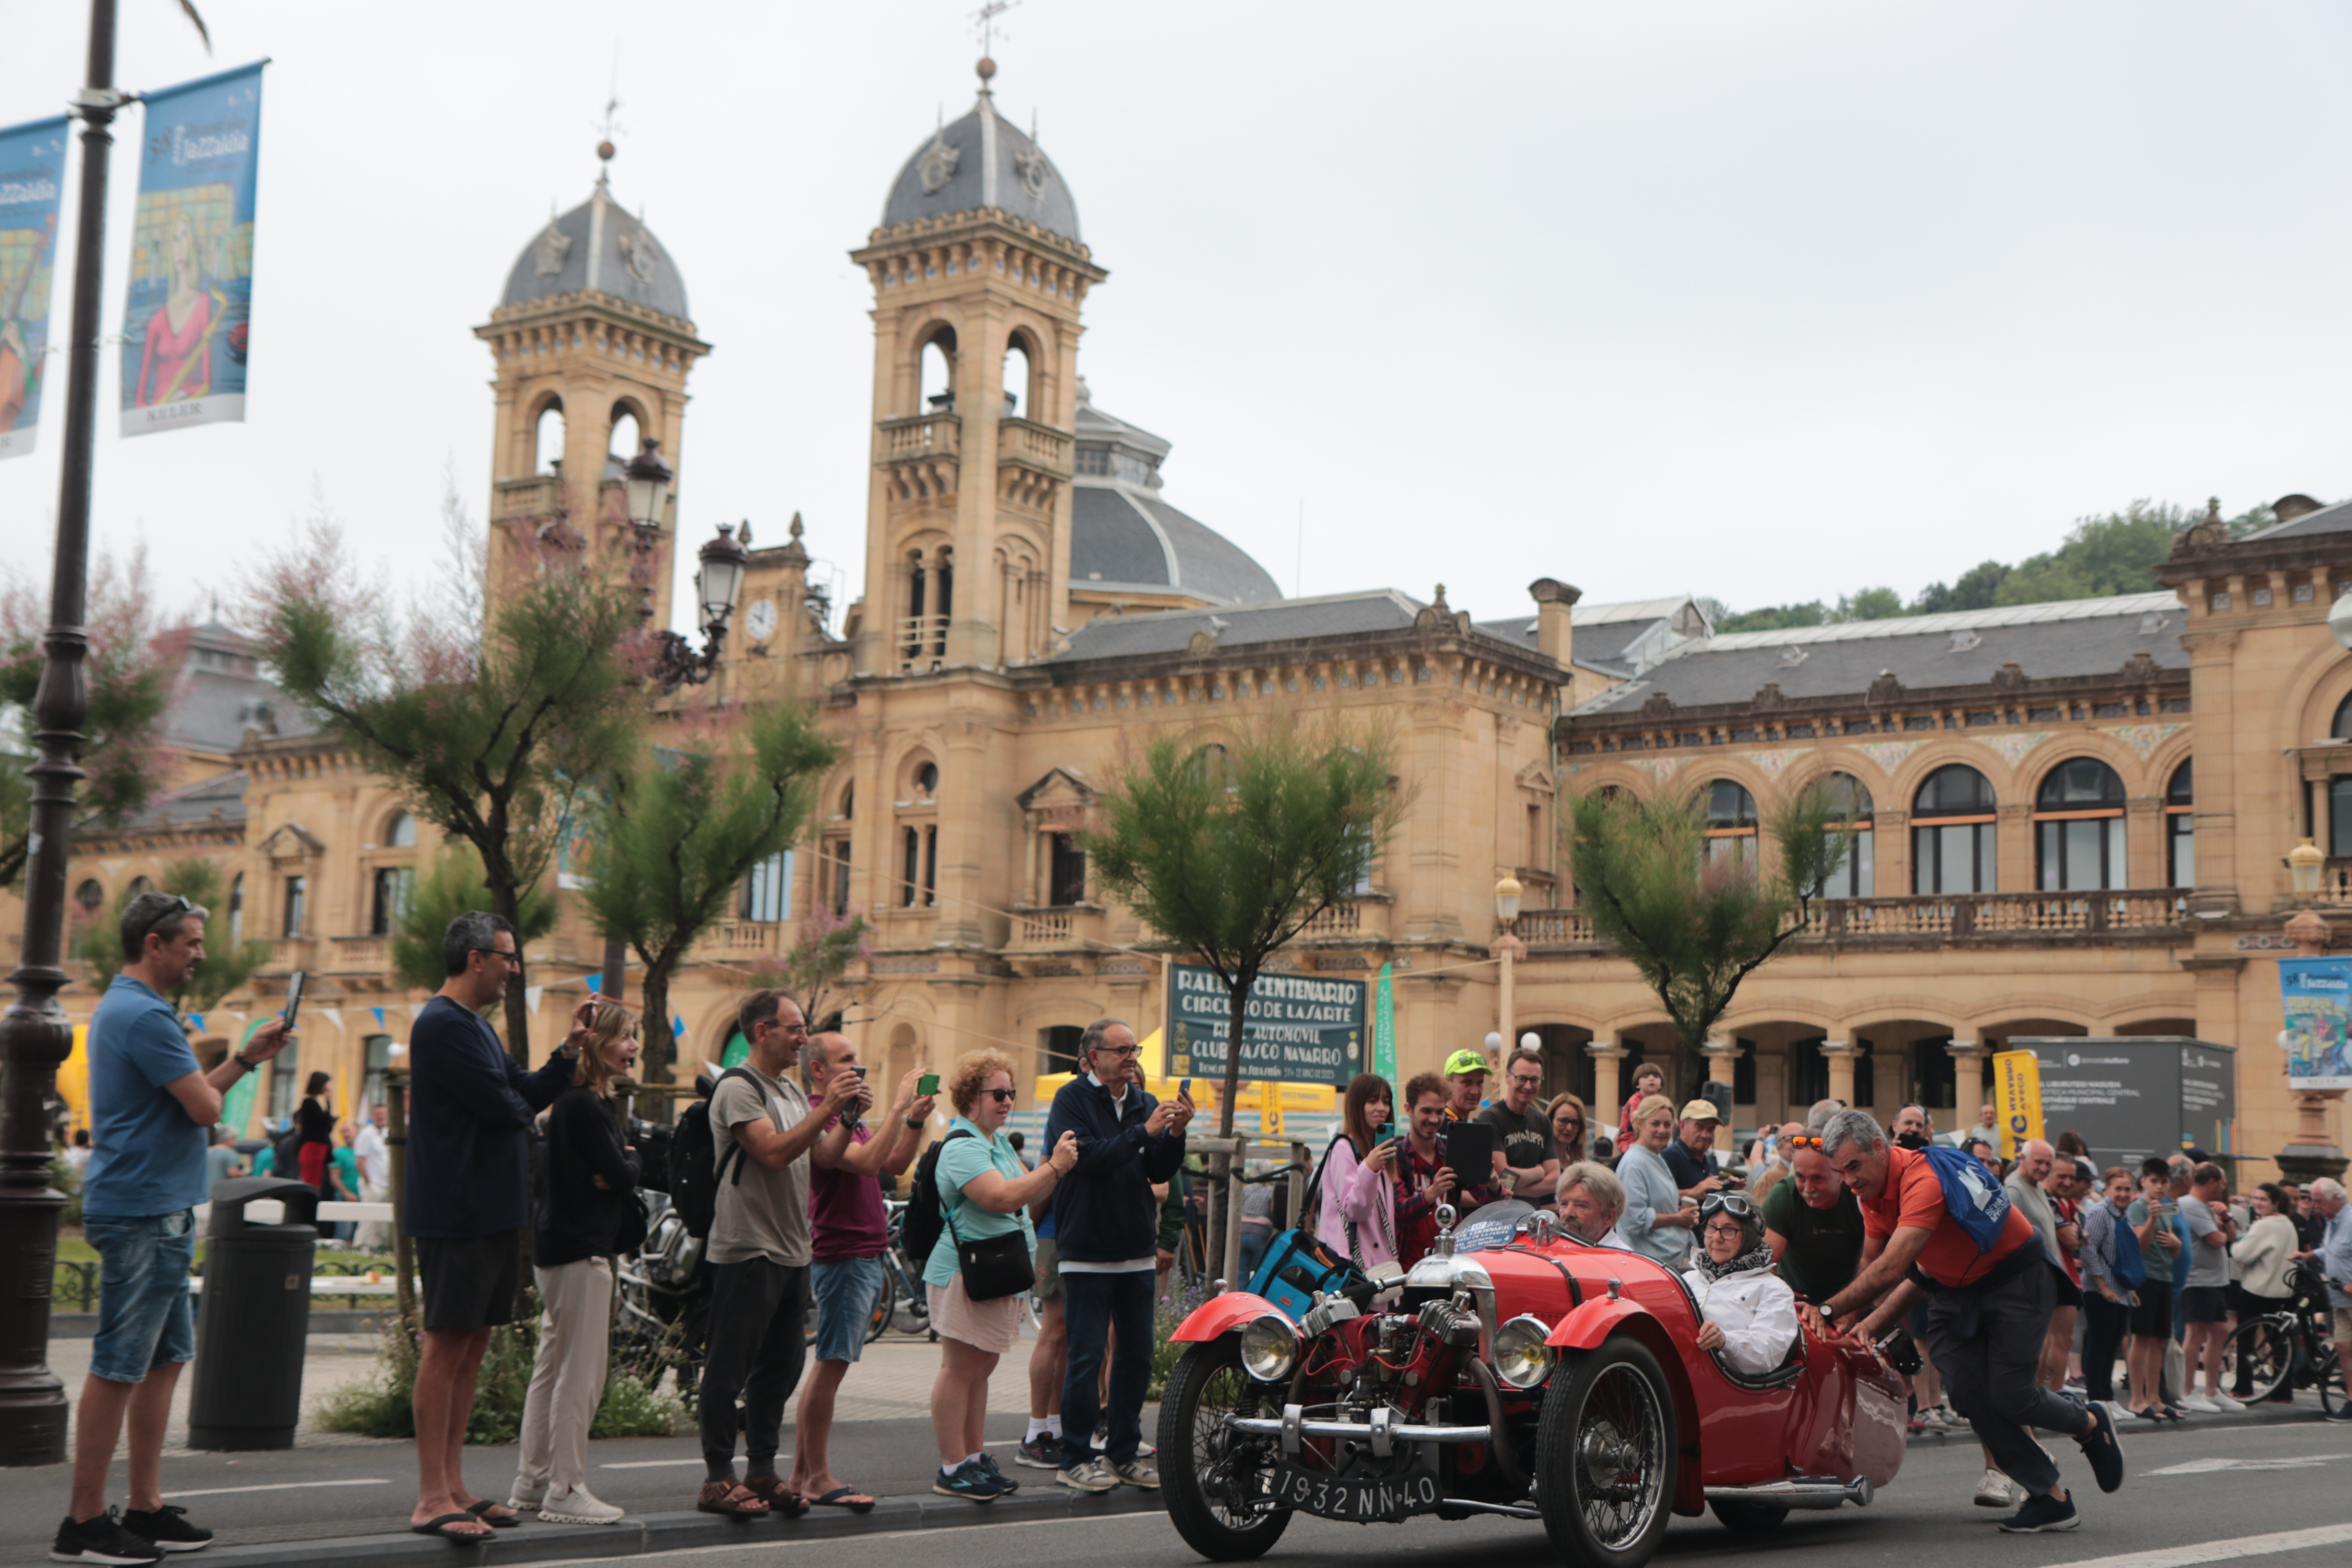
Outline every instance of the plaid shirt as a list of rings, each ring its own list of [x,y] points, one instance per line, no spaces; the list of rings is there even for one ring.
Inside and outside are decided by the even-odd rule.
[[[1502,1197],[1499,1185],[1491,1180],[1477,1186],[1458,1185],[1442,1199],[1433,1199],[1428,1189],[1444,1163],[1445,1141],[1441,1134],[1433,1158],[1424,1161],[1408,1138],[1402,1142],[1394,1184],[1400,1263],[1409,1268],[1429,1251],[1437,1233],[1436,1208],[1441,1202],[1453,1204],[1459,1216]]]

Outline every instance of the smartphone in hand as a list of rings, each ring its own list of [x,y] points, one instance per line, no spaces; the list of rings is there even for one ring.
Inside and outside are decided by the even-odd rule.
[[[306,982],[306,970],[296,969],[288,982],[287,1001],[281,1015],[287,1031],[289,1035],[295,1030]]]
[[[940,1092],[940,1076],[935,1072],[927,1072],[918,1081],[917,1091],[918,1097],[934,1097]]]

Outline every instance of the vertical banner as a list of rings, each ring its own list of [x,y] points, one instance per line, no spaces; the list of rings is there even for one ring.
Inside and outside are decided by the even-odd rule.
[[[2000,1130],[2001,1153],[2004,1158],[2015,1159],[2025,1142],[2044,1138],[2039,1058],[2031,1049],[1997,1052],[1993,1057],[1996,1111]]]
[[[122,347],[122,434],[127,437],[189,425],[243,420],[247,378],[262,63],[147,95]]]
[[[2279,1041],[2286,1052],[2290,1091],[2352,1089],[2352,1044],[2347,1044],[2347,1018],[2352,1018],[2352,958],[2284,958],[2278,961],[2286,1027]]]
[[[1392,1095],[1402,1093],[1396,1080],[1396,1050],[1391,964],[1384,962],[1378,976],[1372,1032],[1373,1063],[1370,1070],[1389,1082]]]
[[[59,117],[0,130],[0,460],[33,452],[44,382],[55,251],[68,138],[68,120]]]
[[[259,1087],[261,1075],[258,1071],[249,1071],[241,1075],[225,1092],[221,1123],[229,1126],[238,1137],[246,1136]],[[235,1048],[240,1050],[269,1019],[266,1017],[251,1024],[245,1031]]]

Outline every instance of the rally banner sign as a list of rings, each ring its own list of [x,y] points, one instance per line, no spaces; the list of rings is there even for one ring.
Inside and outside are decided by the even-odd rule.
[[[55,254],[68,138],[68,121],[62,116],[0,130],[0,459],[29,455],[34,449],[44,383]]]
[[[1368,985],[1362,981],[1331,980],[1316,975],[1281,973],[1258,975],[1247,1000],[1239,1080],[1248,1082],[1277,1081],[1343,1088],[1362,1067],[1368,1026]],[[1225,984],[1205,966],[1173,964],[1167,1027],[1171,1076],[1223,1079],[1230,1016]]]
[[[247,381],[262,62],[147,95],[122,348],[122,435],[131,437],[192,425],[243,421]]]
[[[2285,1028],[2279,1040],[2286,1054],[2290,1090],[2352,1089],[2352,959],[2325,958],[2284,958],[2278,961]]]

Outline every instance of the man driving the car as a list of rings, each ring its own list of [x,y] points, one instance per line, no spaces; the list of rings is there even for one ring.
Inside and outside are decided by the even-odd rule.
[[[1578,1238],[1592,1245],[1623,1247],[1627,1245],[1615,1227],[1626,1199],[1623,1185],[1609,1169],[1594,1162],[1577,1162],[1563,1169],[1556,1182],[1556,1207],[1564,1229]]]

